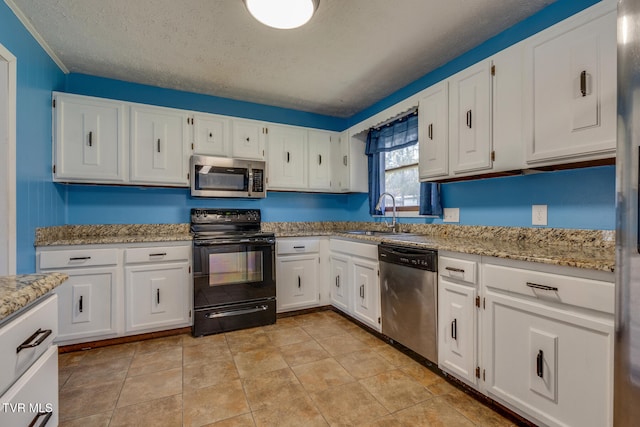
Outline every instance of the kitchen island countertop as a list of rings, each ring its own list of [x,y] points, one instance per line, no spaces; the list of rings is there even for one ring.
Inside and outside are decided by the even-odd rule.
[[[6,276],[0,276],[0,324],[4,322],[15,313],[29,306],[34,303],[41,297],[45,295],[69,278],[66,274],[53,272],[55,273],[18,275]]]

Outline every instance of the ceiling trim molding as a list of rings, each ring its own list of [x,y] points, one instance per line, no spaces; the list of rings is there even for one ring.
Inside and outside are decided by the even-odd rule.
[[[64,64],[38,32],[27,17],[15,4],[12,0],[4,0],[7,5],[13,12],[18,19],[43,49],[63,72],[67,74],[71,73],[69,70]]]

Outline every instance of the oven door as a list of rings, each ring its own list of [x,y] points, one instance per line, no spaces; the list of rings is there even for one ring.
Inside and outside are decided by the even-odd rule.
[[[194,272],[194,309],[198,309],[267,299],[274,299],[276,295],[275,275],[274,242],[238,242],[236,243],[221,243],[210,245],[202,245],[194,244],[193,262]]]

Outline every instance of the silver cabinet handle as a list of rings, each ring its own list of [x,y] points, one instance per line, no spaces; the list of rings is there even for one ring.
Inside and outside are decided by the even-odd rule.
[[[46,339],[52,333],[51,329],[44,330],[40,328],[36,331],[22,343],[16,348],[16,353],[18,353],[24,349],[36,347],[42,344]],[[42,335],[38,340],[34,341],[38,335]]]
[[[464,273],[465,271],[464,269],[452,267],[447,266],[445,269],[446,270],[459,273]]]
[[[526,286],[529,287],[542,290],[553,291],[558,291],[558,289],[559,288],[550,286],[544,285],[542,285],[530,282],[526,282]]]

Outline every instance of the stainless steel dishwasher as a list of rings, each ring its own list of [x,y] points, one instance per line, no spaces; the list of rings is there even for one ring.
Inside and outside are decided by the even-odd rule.
[[[437,251],[428,249],[384,243],[380,243],[378,251],[381,286],[382,333],[390,338],[414,351],[434,363],[438,363],[437,338]]]

